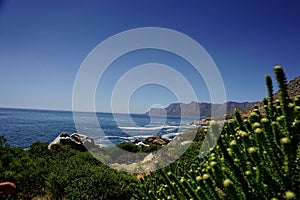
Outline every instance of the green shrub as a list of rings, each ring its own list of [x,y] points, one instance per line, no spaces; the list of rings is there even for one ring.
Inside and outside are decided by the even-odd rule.
[[[124,142],[119,144],[116,146],[126,151],[132,152],[135,153],[139,152],[140,150],[139,146],[134,144],[130,142]]]
[[[153,144],[147,145],[149,146],[137,145],[131,142],[124,142],[119,144],[116,146],[126,151],[136,153],[147,153],[155,151],[163,147],[161,147],[161,146]]]
[[[11,147],[2,142],[0,148],[0,182],[11,181],[16,184],[18,193],[17,196],[11,197],[0,195],[0,199],[31,199],[37,197],[51,197],[51,199],[129,199],[133,192],[129,185],[137,180],[132,176],[112,169],[104,165],[97,160],[88,152],[82,152],[75,150],[63,145],[56,145],[52,146],[51,150],[48,150],[48,144],[38,142],[32,145],[27,152],[21,148]],[[1,141],[5,141],[3,137]]]

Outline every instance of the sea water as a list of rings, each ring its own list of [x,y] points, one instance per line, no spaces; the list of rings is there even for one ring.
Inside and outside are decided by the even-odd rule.
[[[69,111],[36,110],[26,109],[0,108],[0,136],[4,135],[7,140],[7,143],[13,146],[20,146],[28,149],[32,143],[39,142],[52,142],[62,131],[70,134],[79,132],[93,138],[96,144],[105,147],[125,142],[132,142],[136,140],[141,140],[153,135],[159,135],[167,139],[171,140],[177,135],[188,129],[194,127],[190,124],[195,118],[183,118],[179,116],[151,116],[143,114],[130,114],[94,113],[76,112],[76,124],[74,121],[73,113]],[[97,123],[92,123],[96,119]]]

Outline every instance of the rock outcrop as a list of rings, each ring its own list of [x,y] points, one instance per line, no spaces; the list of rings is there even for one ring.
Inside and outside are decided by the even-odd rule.
[[[298,95],[300,95],[300,76],[297,77],[290,81],[287,85],[287,92],[290,98],[293,99]],[[274,99],[279,99],[280,97],[279,92],[276,92],[273,96]]]
[[[66,145],[70,145],[71,148],[82,151],[86,151],[86,150],[91,148],[95,148],[100,147],[94,143],[93,139],[87,136],[82,134],[74,133],[71,135],[66,134],[68,133],[62,132],[59,136],[52,141],[48,146],[48,149],[51,149],[52,145],[59,144]]]
[[[143,143],[147,145],[156,144],[154,145],[164,146],[168,144],[169,142],[169,140],[165,139],[160,136],[149,136],[151,137],[146,138],[144,142]]]

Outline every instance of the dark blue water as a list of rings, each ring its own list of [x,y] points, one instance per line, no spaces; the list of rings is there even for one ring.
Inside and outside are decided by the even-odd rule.
[[[92,113],[78,113],[76,122],[77,126],[75,126],[72,111],[60,111],[38,110],[20,109],[0,108],[0,135],[4,135],[7,140],[7,143],[13,146],[19,146],[27,148],[32,144],[38,141],[45,142],[51,142],[62,132],[66,132],[70,134],[77,132],[87,135],[93,138],[95,142],[101,146],[108,146],[120,143],[126,141],[142,140],[142,139],[152,135],[160,135],[165,138],[171,139],[192,126],[188,125],[195,119],[189,118],[183,118],[171,116],[166,117],[152,116],[137,114],[126,115],[126,114],[96,113],[96,115]],[[92,123],[93,119],[96,119],[97,124]],[[95,116],[98,118],[93,118]]]

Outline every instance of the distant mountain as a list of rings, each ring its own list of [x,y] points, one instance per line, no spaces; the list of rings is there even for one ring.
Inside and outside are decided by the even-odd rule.
[[[232,102],[232,101],[222,104],[201,103],[195,102],[194,101],[190,103],[173,103],[168,106],[169,107],[163,108],[152,108],[145,114],[158,115],[180,116],[193,117],[199,117],[203,118],[210,117],[211,115],[212,107],[214,111],[214,116],[217,115],[224,115],[224,111],[227,114],[232,114],[235,108],[239,109],[240,110],[244,110],[252,107],[259,102]]]
[[[235,108],[242,111],[243,116],[247,116],[253,109],[254,105],[258,105],[261,111],[263,107],[261,102],[234,102],[230,101],[224,104],[219,104],[203,103],[193,102],[185,104],[186,103],[171,103],[168,107],[164,108],[152,108],[145,114],[158,115],[182,116],[193,117],[199,117],[199,113],[201,118],[211,117],[211,109],[213,105],[214,115],[223,115],[226,108],[226,114],[232,114]],[[292,100],[295,96],[300,95],[300,75],[295,78],[287,84],[287,92]],[[276,92],[273,97],[277,100],[279,97],[279,92]]]

